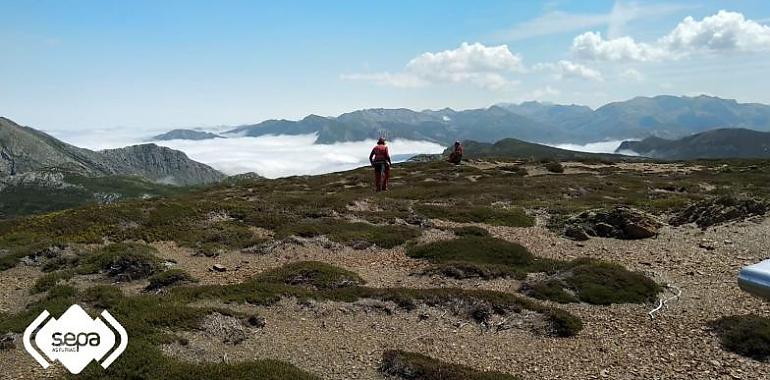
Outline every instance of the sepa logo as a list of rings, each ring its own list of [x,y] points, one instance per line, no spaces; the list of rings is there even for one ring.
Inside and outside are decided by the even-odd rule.
[[[106,369],[119,356],[124,352],[128,342],[128,337],[124,328],[105,309],[100,316],[116,331],[120,338],[119,343],[115,348],[116,334],[99,318],[92,319],[79,305],[74,304],[58,319],[52,317],[48,319],[50,314],[47,310],[42,312],[26,329],[23,336],[24,347],[37,362],[47,369],[51,362],[58,360],[71,374],[78,374],[93,360],[100,362],[101,366]],[[108,353],[111,353],[102,361]]]

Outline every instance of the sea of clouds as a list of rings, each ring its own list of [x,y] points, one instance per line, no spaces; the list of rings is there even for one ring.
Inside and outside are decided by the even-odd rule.
[[[192,159],[209,165],[227,174],[235,174],[254,172],[269,178],[275,178],[296,175],[310,175],[342,171],[368,165],[368,156],[377,141],[369,140],[328,144],[316,144],[317,135],[290,135],[250,137],[240,137],[197,141],[181,140],[159,141],[154,143],[185,152]],[[390,152],[394,161],[404,160],[421,153],[434,154],[442,152],[445,148],[438,144],[423,141],[395,140],[388,143]]]
[[[72,132],[49,132],[54,136],[74,145],[95,150],[123,147],[130,145],[150,142],[185,152],[191,159],[209,165],[229,175],[255,172],[268,178],[276,178],[297,175],[313,175],[347,170],[368,165],[368,155],[377,141],[369,140],[328,144],[316,144],[317,135],[272,135],[256,137],[234,137],[203,140],[180,140],[158,141],[147,140],[147,136],[153,135],[145,131],[135,131],[125,128]],[[396,162],[405,160],[417,154],[437,154],[443,151],[444,147],[438,144],[425,141],[395,140],[388,143],[392,157]],[[581,145],[577,144],[556,144],[550,146],[577,151],[599,153],[613,153],[622,141],[605,141]]]
[[[547,144],[547,145],[558,148],[563,149],[583,152],[594,153],[615,153],[615,150],[619,147],[622,142],[628,140],[619,140],[615,141],[606,141],[596,142],[585,144],[572,144],[568,143],[562,144]]]
[[[256,137],[234,137],[203,140],[180,140],[154,141],[145,139],[148,133],[141,133],[142,137],[135,132],[121,128],[122,129],[95,130],[80,132],[50,132],[56,137],[76,146],[97,150],[116,148],[130,145],[150,142],[184,152],[193,160],[204,163],[229,175],[253,172],[269,178],[276,178],[297,175],[314,175],[347,170],[368,165],[368,155],[376,143],[374,139],[352,142],[345,142],[330,144],[316,144],[317,135],[271,135]],[[419,154],[439,154],[446,148],[438,144],[425,141],[395,140],[388,143],[391,155],[395,162],[402,161]]]

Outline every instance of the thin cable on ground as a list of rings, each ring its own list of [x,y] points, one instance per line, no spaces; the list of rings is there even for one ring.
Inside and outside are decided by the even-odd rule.
[[[667,284],[665,289],[672,289],[676,291],[676,294],[668,298],[664,297],[660,298],[657,306],[647,314],[652,318],[650,319],[655,319],[655,314],[665,306],[671,301],[675,299],[679,299],[681,297],[682,291],[679,287],[672,285]]]

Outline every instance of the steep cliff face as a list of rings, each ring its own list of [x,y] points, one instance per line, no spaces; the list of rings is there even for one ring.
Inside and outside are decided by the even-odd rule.
[[[105,150],[100,152],[103,156],[113,163],[113,167],[124,173],[142,176],[157,182],[180,185],[188,185],[217,182],[226,176],[204,164],[189,159],[185,153],[165,147],[158,146],[154,144],[142,144],[116,149]]]
[[[51,169],[56,169],[84,176],[137,175],[153,181],[182,185],[201,184],[215,182],[224,178],[223,174],[205,165],[189,159],[184,153],[152,144],[147,144],[99,152],[76,147],[58,140],[51,136],[28,127],[21,126],[6,118],[0,118],[0,177],[10,176]]]

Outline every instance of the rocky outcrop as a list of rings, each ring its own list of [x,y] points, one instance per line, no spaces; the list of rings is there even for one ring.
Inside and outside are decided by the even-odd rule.
[[[618,206],[614,208],[589,210],[571,217],[565,221],[563,233],[566,236],[575,240],[586,240],[590,237],[600,237],[622,239],[642,239],[656,236],[658,231],[662,224],[657,218],[647,213],[633,208],[622,206]]]
[[[738,198],[726,196],[699,202],[688,207],[671,218],[669,223],[676,226],[689,223],[694,223],[699,227],[704,228],[732,221],[743,220],[751,217],[764,215],[770,210],[770,206],[767,202],[751,198]]]
[[[179,185],[191,185],[216,182],[225,178],[223,174],[204,164],[189,159],[185,153],[153,144],[142,144],[116,149],[105,150],[100,152],[113,163],[114,167],[126,174],[139,175],[157,182]]]

